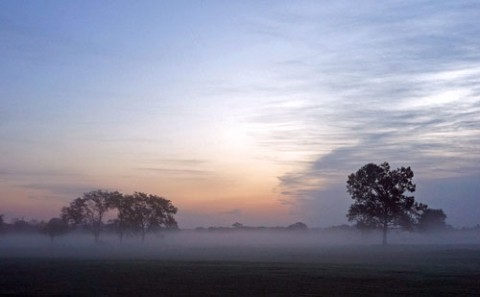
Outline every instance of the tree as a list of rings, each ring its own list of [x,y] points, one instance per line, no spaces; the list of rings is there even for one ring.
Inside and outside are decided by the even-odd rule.
[[[287,229],[291,230],[302,231],[308,230],[308,226],[305,223],[301,222],[297,222],[293,224],[292,224],[287,227]]]
[[[111,203],[112,207],[118,211],[117,216],[113,221],[115,232],[117,232],[120,238],[120,241],[122,241],[125,234],[129,232],[134,232],[135,228],[135,215],[133,207],[134,199],[132,195],[122,195],[120,196],[116,196],[111,199]]]
[[[132,195],[125,198],[127,199],[131,199],[131,209],[125,212],[125,224],[141,235],[142,241],[144,241],[147,232],[162,228],[177,228],[177,223],[173,216],[177,212],[177,208],[173,206],[170,200],[154,195],[150,195],[140,192],[136,192]]]
[[[382,243],[387,245],[387,236],[388,228],[394,226],[408,227],[413,224],[415,208],[421,204],[415,204],[414,197],[405,195],[406,192],[414,193],[416,186],[412,181],[414,175],[410,167],[402,167],[391,171],[389,164],[385,162],[380,165],[372,164],[374,163],[367,164],[354,173],[348,176],[347,185],[347,191],[355,201],[350,207],[347,214],[349,221],[356,221],[358,225],[373,228],[381,228],[383,232],[383,238]]]
[[[444,230],[447,226],[445,222],[446,216],[442,209],[429,209],[427,208],[420,213],[418,220],[417,226],[420,231],[437,231]]]
[[[232,224],[232,228],[233,227],[237,229],[245,227],[244,226],[244,225],[238,222],[234,222],[236,223]]]
[[[34,233],[39,231],[39,225],[38,221],[34,220],[32,220],[28,221],[23,218],[16,218],[11,225],[11,230],[15,233]]]
[[[48,223],[44,226],[43,230],[50,238],[51,242],[53,243],[55,237],[58,236],[65,234],[69,231],[69,229],[68,225],[63,219],[59,218],[53,218],[48,221]]]
[[[95,242],[98,242],[103,225],[103,219],[106,212],[113,207],[114,200],[123,195],[116,191],[112,192],[99,190],[89,192],[84,193],[82,197],[77,198],[71,202],[70,206],[62,208],[62,219],[69,224],[76,225],[84,225],[93,233]]]
[[[0,215],[0,233],[4,232],[3,231],[4,225],[4,219],[3,215],[4,214]]]

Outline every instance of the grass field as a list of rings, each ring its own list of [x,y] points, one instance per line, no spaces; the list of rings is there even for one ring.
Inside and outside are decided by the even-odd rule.
[[[151,254],[126,257],[83,256],[79,258],[68,256],[55,257],[45,256],[26,257],[10,256],[6,253],[0,254],[0,296],[480,296],[480,247],[476,245],[458,246],[454,245],[432,246],[398,245],[384,248],[380,246],[335,246],[315,248],[282,249],[245,247],[224,249],[212,247],[195,251],[186,249],[165,257],[151,257]]]

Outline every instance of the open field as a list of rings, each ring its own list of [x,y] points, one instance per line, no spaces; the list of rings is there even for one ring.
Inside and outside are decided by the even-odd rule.
[[[57,259],[53,260],[43,259],[3,259],[0,265],[0,295],[5,296],[357,296],[361,295],[378,296],[478,296],[480,272],[458,266],[445,268],[439,267],[434,263],[427,267],[416,266],[336,264],[264,263],[238,262],[170,262],[143,260],[89,260]]]
[[[385,247],[374,245],[275,246],[259,245],[248,245],[236,247],[231,245],[179,247],[161,250],[148,246],[122,253],[119,249],[112,249],[107,246],[90,249],[89,254],[76,251],[62,254],[57,246],[49,250],[28,251],[26,247],[12,251],[10,247],[0,247],[0,296],[363,296],[477,296],[480,291],[480,245],[465,245],[393,245]]]

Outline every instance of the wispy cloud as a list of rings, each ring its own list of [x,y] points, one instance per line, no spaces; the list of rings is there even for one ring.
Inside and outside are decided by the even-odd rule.
[[[428,1],[392,3],[371,2],[356,4],[341,2],[328,5],[309,5],[304,9],[286,10],[274,17],[258,34],[265,34],[265,38],[287,41],[297,50],[292,57],[275,63],[279,84],[291,87],[284,98],[266,104],[248,119],[257,125],[253,133],[259,146],[286,153],[305,152],[304,157],[296,169],[279,177],[283,203],[294,203],[306,197],[310,199],[330,199],[320,193],[330,187],[344,188],[346,176],[366,163],[389,161],[395,166],[411,165],[422,179],[475,175],[480,171],[480,40],[476,37],[480,32],[475,15],[480,7],[472,1],[462,1],[448,4]]]
[[[169,168],[145,167],[143,168],[135,168],[138,170],[152,172],[166,177],[173,178],[201,179],[206,178],[212,174],[212,172],[204,170],[198,169]]]
[[[242,215],[242,210],[237,208],[235,209],[234,209],[226,211],[220,212],[221,215],[225,215],[237,217]]]
[[[31,199],[36,198],[48,197],[49,199],[54,198],[58,199],[61,198],[66,200],[75,198],[81,196],[83,193],[98,189],[98,187],[93,185],[84,185],[76,183],[62,183],[47,182],[43,183],[39,183],[21,184],[17,186],[27,189],[38,190],[47,192],[50,195],[31,195],[29,196]]]
[[[25,184],[19,185],[19,187],[27,189],[44,190],[57,195],[64,195],[79,196],[84,193],[89,191],[96,190],[97,187],[88,186],[76,184],[49,183],[48,183],[33,183],[29,184]]]
[[[211,162],[207,160],[201,159],[177,159],[173,158],[169,159],[167,158],[164,158],[160,159],[148,160],[148,162],[152,163],[152,162],[156,163],[165,164],[167,165],[177,167],[175,166],[184,167],[193,167],[204,166],[210,164]]]

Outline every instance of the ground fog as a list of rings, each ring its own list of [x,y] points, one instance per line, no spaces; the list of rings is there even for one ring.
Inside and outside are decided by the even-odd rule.
[[[410,257],[412,253],[428,254],[429,250],[444,251],[459,249],[476,252],[480,252],[480,233],[473,231],[453,231],[441,233],[425,234],[392,231],[389,235],[389,246],[380,246],[381,234],[373,232],[367,233],[352,231],[317,231],[313,230],[301,232],[245,231],[236,231],[220,232],[183,230],[149,235],[143,243],[138,237],[126,237],[121,241],[117,236],[110,234],[103,234],[98,242],[94,242],[91,235],[82,233],[73,233],[56,238],[52,243],[47,236],[37,235],[7,235],[0,237],[0,257],[29,258],[41,257],[66,258],[102,258],[143,259],[202,261],[217,261],[317,262],[337,260],[354,262],[376,260],[388,255],[392,258]]]

